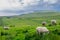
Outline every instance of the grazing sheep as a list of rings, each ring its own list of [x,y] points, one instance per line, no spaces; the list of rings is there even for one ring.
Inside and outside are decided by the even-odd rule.
[[[5,30],[9,30],[9,27],[4,26],[4,28]]]
[[[46,22],[42,22],[42,25],[45,26],[46,26]]]
[[[56,20],[51,20],[51,25],[56,25]]]
[[[45,33],[43,34],[48,33],[49,33],[49,30],[45,27],[37,27],[36,29],[39,36],[41,33]]]

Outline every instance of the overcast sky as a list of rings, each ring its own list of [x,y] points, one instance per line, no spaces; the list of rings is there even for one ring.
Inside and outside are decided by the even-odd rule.
[[[22,13],[26,12],[30,12],[31,10],[31,12],[41,10],[54,10],[59,11],[60,9],[60,0],[0,0],[0,16],[11,15],[17,15],[15,14],[19,15],[17,14],[24,12]]]

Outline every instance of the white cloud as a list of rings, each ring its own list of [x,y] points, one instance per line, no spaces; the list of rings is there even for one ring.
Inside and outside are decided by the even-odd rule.
[[[43,2],[45,3],[44,7],[47,9],[53,9],[54,7],[53,3],[54,4],[55,4],[59,1],[57,0],[44,0]]]
[[[24,5],[33,5],[37,4],[40,0],[25,0],[23,1]]]
[[[22,0],[21,2],[20,0],[0,0],[0,16],[11,16],[11,15],[19,15],[15,13],[7,13],[6,12],[5,13],[3,12],[4,10],[13,10],[16,11],[16,10],[24,10],[26,6],[27,7],[27,6],[35,5],[38,4],[38,3],[40,0]],[[2,11],[2,12],[1,11]]]
[[[18,0],[0,0],[0,9],[25,9],[23,8],[29,5],[36,5],[37,4],[39,0],[22,0],[21,2]]]
[[[17,10],[25,10],[26,9],[26,10],[32,10],[34,8],[33,6],[35,5],[36,6],[38,3],[39,5],[43,5],[43,6],[39,6],[39,9],[40,9],[40,7],[41,7],[41,9],[50,9],[53,8],[53,5],[50,4],[54,4],[57,3],[58,0],[0,0],[0,11],[3,10],[7,9],[7,10],[13,10],[13,11],[17,11]],[[3,15],[14,15],[11,12],[10,14],[7,14],[6,13],[4,14],[4,13],[0,13],[0,17],[1,15],[3,16]],[[41,2],[41,4],[39,4],[39,2]],[[29,8],[30,6],[31,8]],[[32,6],[32,5],[34,5]],[[38,9],[38,7],[37,8]],[[28,8],[29,8],[29,9]],[[3,11],[2,11],[3,12]]]
[[[12,13],[8,13],[0,12],[0,16],[11,16],[18,15],[20,14]]]
[[[49,4],[53,4],[57,2],[59,0],[44,0],[44,2],[48,2]]]
[[[25,7],[33,5],[37,5],[39,1],[42,1],[40,0],[0,0],[0,10],[8,9],[12,9],[16,10],[21,9],[25,9]],[[57,0],[43,0],[43,3],[46,2],[49,4],[53,4],[57,2]]]
[[[11,9],[16,8],[19,9],[17,8],[21,9],[22,8],[21,3],[18,2],[18,0],[0,0],[0,9]]]

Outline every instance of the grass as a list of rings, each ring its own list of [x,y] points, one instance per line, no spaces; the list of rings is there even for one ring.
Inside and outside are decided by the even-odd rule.
[[[53,16],[49,16],[35,17],[26,17],[28,18],[24,17],[16,16],[18,17],[14,16],[16,17],[5,17],[1,18],[3,19],[1,20],[0,19],[0,24],[1,24],[1,22],[3,20],[3,21],[2,24],[7,26],[11,28],[8,30],[4,30],[2,25],[1,25],[0,26],[0,40],[60,40],[60,23],[59,25],[60,21],[60,16],[58,15],[53,15],[51,14]],[[45,35],[42,37],[40,37],[40,36],[36,34],[36,27],[41,26],[43,26],[40,24],[44,21],[48,22],[47,23],[46,27],[49,29],[50,33]],[[54,19],[53,18],[57,20],[57,25],[55,26],[49,26],[50,22],[50,20]],[[51,15],[49,14],[47,14],[47,15]],[[31,15],[32,15],[32,14],[31,13]],[[46,15],[46,14],[45,14],[45,15]]]

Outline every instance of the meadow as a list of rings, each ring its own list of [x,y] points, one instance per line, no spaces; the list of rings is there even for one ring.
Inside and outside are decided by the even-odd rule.
[[[60,40],[60,12],[43,12],[39,13],[41,12],[35,12],[37,13],[25,14],[17,16],[1,17],[0,18],[0,40]],[[47,23],[46,27],[49,29],[49,34],[47,34],[42,37],[38,36],[36,33],[36,27],[41,26],[43,25],[41,23],[44,21],[48,22]],[[52,19],[55,19],[57,21],[57,25],[49,26],[49,24],[50,24]],[[10,27],[9,30],[4,30],[3,26],[7,26]]]

